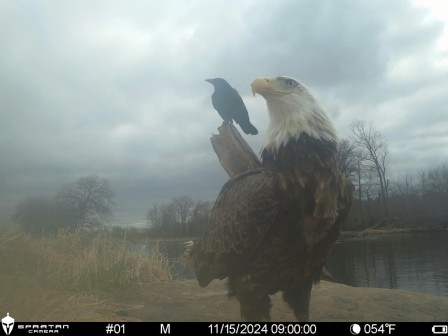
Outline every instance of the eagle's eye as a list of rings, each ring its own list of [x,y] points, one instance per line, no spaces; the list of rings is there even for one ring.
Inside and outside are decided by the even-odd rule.
[[[294,81],[290,79],[289,79],[285,81],[285,83],[288,88],[292,88],[296,87],[297,83]]]

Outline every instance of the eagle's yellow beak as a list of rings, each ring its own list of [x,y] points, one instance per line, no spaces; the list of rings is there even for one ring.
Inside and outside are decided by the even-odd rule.
[[[293,91],[289,91],[289,90],[284,88],[279,81],[275,78],[263,77],[259,77],[254,80],[251,85],[252,89],[252,92],[255,97],[256,92],[257,93],[263,96],[267,94],[289,94]]]
[[[259,77],[254,80],[251,85],[252,91],[252,92],[254,96],[258,93],[261,95],[266,92],[271,91],[271,84],[270,86],[271,79],[269,78],[263,77]]]

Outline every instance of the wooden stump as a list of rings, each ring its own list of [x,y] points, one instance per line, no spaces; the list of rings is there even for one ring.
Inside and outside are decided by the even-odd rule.
[[[260,160],[232,123],[226,123],[221,126],[218,129],[219,134],[214,134],[210,139],[215,152],[219,159],[221,164],[230,177],[234,176],[248,170],[258,168],[261,166]]]

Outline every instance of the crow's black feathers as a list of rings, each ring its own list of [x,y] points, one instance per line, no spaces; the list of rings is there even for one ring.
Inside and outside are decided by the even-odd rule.
[[[214,85],[215,90],[212,96],[212,102],[213,106],[217,111],[225,122],[232,122],[233,119],[238,125],[239,124],[244,133],[254,135],[258,134],[258,130],[250,123],[248,112],[242,99],[238,92],[233,88],[222,78],[216,78],[214,79],[207,79],[206,81]]]

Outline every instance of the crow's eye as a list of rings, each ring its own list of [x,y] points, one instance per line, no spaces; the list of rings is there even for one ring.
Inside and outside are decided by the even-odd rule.
[[[297,85],[295,81],[289,79],[285,81],[286,86],[289,88],[293,88]]]

